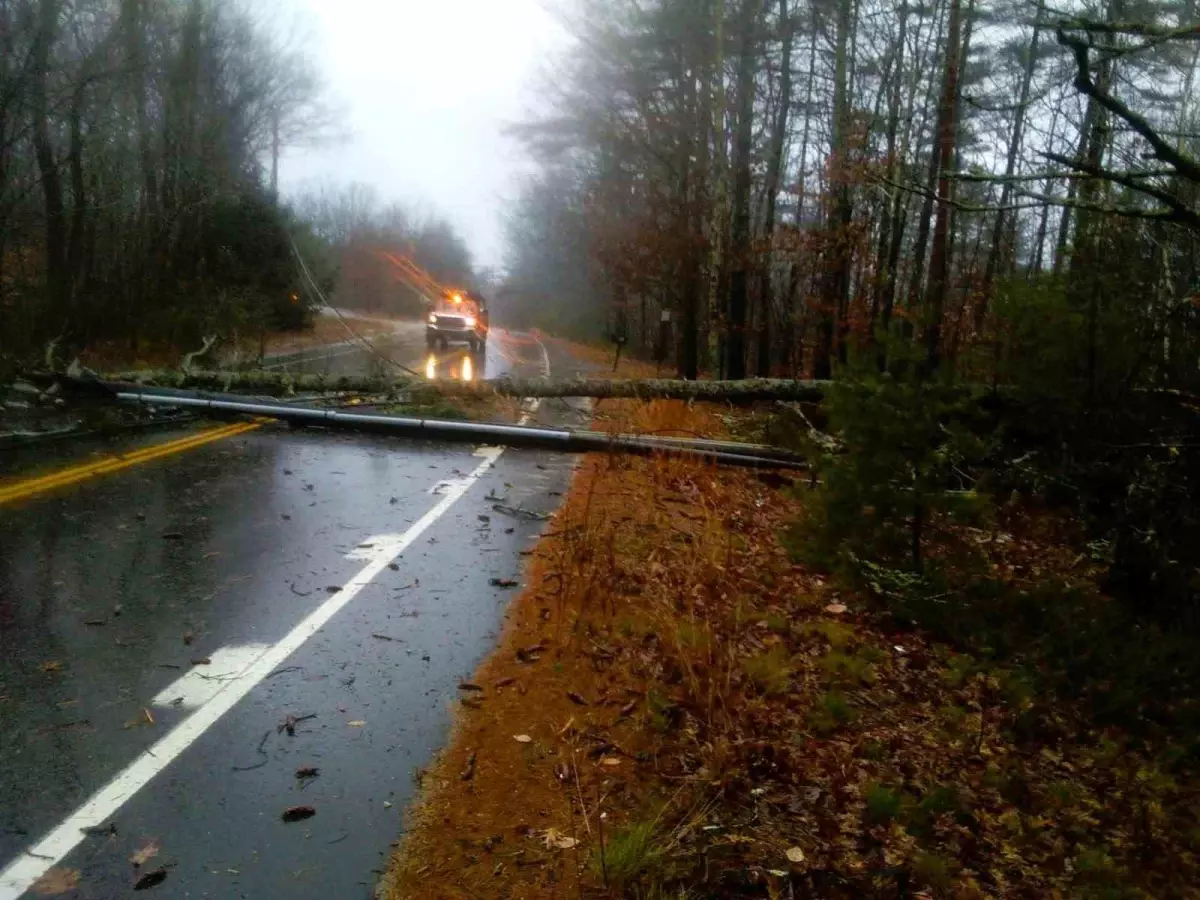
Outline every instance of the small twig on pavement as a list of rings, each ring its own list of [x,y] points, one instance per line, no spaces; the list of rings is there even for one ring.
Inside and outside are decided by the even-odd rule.
[[[248,766],[232,766],[232,771],[248,771],[260,768],[266,765],[269,760],[269,756],[264,748],[271,733],[269,729],[263,736],[255,752],[264,757],[262,761],[256,764]]]

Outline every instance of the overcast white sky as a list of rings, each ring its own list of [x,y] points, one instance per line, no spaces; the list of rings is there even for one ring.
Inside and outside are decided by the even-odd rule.
[[[566,40],[541,0],[286,0],[285,7],[307,22],[316,43],[313,54],[336,100],[346,109],[348,140],[338,146],[294,153],[281,161],[281,187],[286,193],[313,181],[360,182],[374,186],[383,201],[397,200],[447,216],[467,241],[477,265],[500,265],[503,256],[502,209],[521,164],[521,151],[503,136],[504,124],[521,120],[536,104],[536,75]]]

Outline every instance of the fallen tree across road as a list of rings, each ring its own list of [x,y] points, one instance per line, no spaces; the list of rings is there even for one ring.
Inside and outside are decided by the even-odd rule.
[[[409,380],[379,377],[291,374],[280,371],[206,371],[151,370],[107,375],[105,380],[147,386],[199,389],[262,394],[274,396],[296,393],[347,392],[367,394],[410,394],[414,396],[548,398],[588,397],[598,399],[660,399],[738,403],[770,401],[820,402],[825,386],[820,382],[779,379],[752,379],[737,381],[690,381],[666,379],[627,380],[578,378],[558,379],[502,379],[474,382]]]

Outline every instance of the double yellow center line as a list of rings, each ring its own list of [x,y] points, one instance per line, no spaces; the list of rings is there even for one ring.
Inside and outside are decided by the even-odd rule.
[[[0,485],[0,506],[35,496],[53,490],[73,485],[91,478],[109,474],[146,462],[175,454],[250,431],[260,427],[261,421],[237,423],[208,430],[177,440],[144,448],[130,453],[106,458],[36,478]]]

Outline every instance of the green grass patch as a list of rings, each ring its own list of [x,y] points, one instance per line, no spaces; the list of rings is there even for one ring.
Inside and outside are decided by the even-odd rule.
[[[844,696],[834,691],[821,696],[807,714],[806,721],[809,729],[819,737],[828,737],[854,720],[854,710]]]
[[[778,643],[765,653],[750,657],[743,661],[743,669],[747,676],[758,691],[765,696],[774,696],[787,692],[790,686],[792,671],[791,657],[786,647]]]
[[[868,685],[875,682],[876,677],[873,665],[859,654],[849,655],[835,651],[822,658],[820,665],[823,670],[835,684],[851,686]]]
[[[638,822],[619,830],[607,838],[601,853],[593,856],[592,864],[595,874],[606,879],[611,889],[621,892],[627,891],[650,880],[662,857],[662,849],[656,841],[655,822]]]
[[[836,621],[819,621],[805,624],[801,630],[803,635],[824,638],[833,650],[841,650],[847,647],[856,637],[856,633],[852,627]]]
[[[866,805],[865,813],[867,821],[874,825],[886,825],[900,818],[903,808],[903,797],[899,791],[891,787],[881,784],[873,784],[868,789],[864,798]]]

